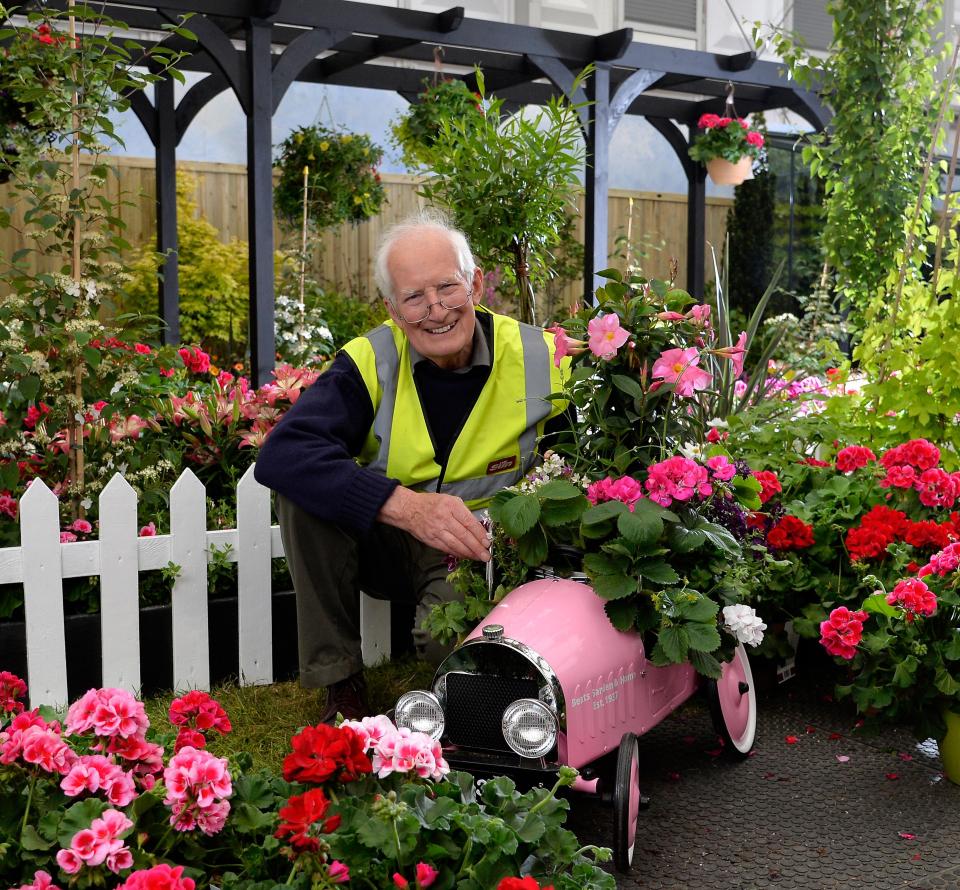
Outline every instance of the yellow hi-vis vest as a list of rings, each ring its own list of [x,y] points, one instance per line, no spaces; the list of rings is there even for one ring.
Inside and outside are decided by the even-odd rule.
[[[561,373],[554,363],[554,339],[551,333],[479,307],[493,318],[491,371],[474,406],[451,449],[445,469],[438,465],[413,377],[408,340],[400,328],[391,320],[342,347],[358,367],[374,407],[374,421],[358,461],[415,490],[438,491],[461,497],[472,511],[486,507],[496,492],[519,481],[536,461],[536,443],[547,420],[565,411],[566,401],[548,401],[545,397],[562,389]]]

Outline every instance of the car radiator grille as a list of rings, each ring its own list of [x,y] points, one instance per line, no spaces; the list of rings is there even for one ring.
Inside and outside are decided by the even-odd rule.
[[[460,673],[451,673],[446,675],[446,693],[445,716],[447,738],[451,744],[463,747],[510,752],[503,736],[501,726],[503,712],[509,704],[521,698],[538,698],[538,688],[536,682],[531,679]]]

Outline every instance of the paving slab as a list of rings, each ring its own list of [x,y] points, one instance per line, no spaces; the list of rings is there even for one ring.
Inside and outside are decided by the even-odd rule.
[[[858,727],[849,706],[831,700],[821,687],[791,683],[759,696],[757,742],[753,756],[735,763],[721,755],[705,703],[696,698],[640,739],[642,789],[650,798],[649,808],[641,812],[633,867],[628,875],[617,875],[618,887],[651,890],[707,890],[711,888],[852,888],[960,888],[960,787],[944,779],[934,745],[921,749],[907,729],[887,728],[875,734]],[[584,843],[612,844],[612,807],[578,798],[568,823]]]

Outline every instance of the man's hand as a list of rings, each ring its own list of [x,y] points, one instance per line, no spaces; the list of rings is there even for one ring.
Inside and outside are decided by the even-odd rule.
[[[473,515],[460,498],[446,494],[419,492],[398,486],[384,503],[377,517],[378,521],[397,527],[409,533],[424,543],[442,552],[451,554],[457,557],[487,562],[491,559],[489,538],[482,525]]]

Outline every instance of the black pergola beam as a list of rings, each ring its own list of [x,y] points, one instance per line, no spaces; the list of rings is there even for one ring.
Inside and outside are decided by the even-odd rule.
[[[464,17],[462,6],[434,12],[340,0],[125,0],[97,0],[106,13],[147,34],[142,46],[183,44],[160,27],[190,12],[195,17],[186,26],[201,38],[179,67],[211,76],[190,89],[175,110],[169,83],[157,92],[157,104],[133,96],[134,109],[157,148],[160,207],[158,236],[160,249],[175,247],[174,148],[188,125],[211,98],[226,88],[234,91],[247,115],[250,245],[250,333],[252,373],[257,384],[263,383],[273,366],[272,197],[271,116],[288,86],[293,80],[388,90],[415,100],[435,70],[434,52],[442,46],[444,66],[482,67],[489,89],[504,99],[506,109],[544,103],[569,87],[575,74],[593,63],[598,73],[586,85],[595,103],[584,118],[589,161],[586,173],[587,288],[596,269],[605,264],[608,145],[623,113],[645,116],[677,154],[688,181],[687,288],[699,296],[704,283],[705,169],[686,154],[698,116],[716,107],[728,81],[734,82],[738,114],[788,107],[821,129],[830,117],[819,97],[788,82],[783,65],[757,61],[752,51],[729,56],[634,42],[630,28],[595,36]],[[176,271],[170,263],[164,313],[175,312]],[[52,8],[65,9],[68,0],[47,0]],[[470,73],[458,76],[469,85],[476,82]],[[399,67],[390,61],[412,62],[415,67]]]

